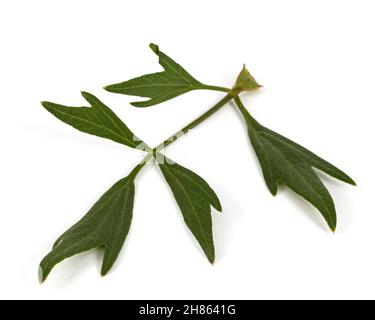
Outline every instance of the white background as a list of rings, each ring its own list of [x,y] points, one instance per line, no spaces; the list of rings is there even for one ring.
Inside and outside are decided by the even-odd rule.
[[[264,1],[87,1],[13,0],[0,3],[1,164],[0,169],[0,298],[61,298],[178,299],[375,298],[374,128],[375,102],[375,6],[373,1]],[[153,41],[202,82],[230,87],[244,62],[264,89],[242,96],[253,115],[266,126],[302,144],[342,169],[356,180],[358,187],[349,186],[321,174],[335,201],[338,215],[338,228],[334,235],[329,231],[319,213],[311,206],[283,187],[275,198],[267,190],[256,159],[250,147],[243,122],[233,106],[228,105],[197,129],[168,148],[166,155],[204,177],[219,195],[225,212],[221,215],[213,211],[217,259],[214,267],[209,264],[185,226],[171,193],[156,168],[149,166],[137,177],[134,216],[131,230],[117,262],[105,278],[100,277],[101,253],[95,250],[66,260],[54,269],[45,283],[41,285],[37,276],[38,264],[58,236],[84,214],[100,195],[117,180],[127,174],[142,156],[140,152],[106,140],[79,132],[53,117],[40,106],[39,100],[48,100],[68,105],[86,105],[79,90],[86,90],[96,95],[114,110],[136,134],[150,145],[155,145],[214,104],[223,94],[206,91],[193,92],[153,107],[138,110],[127,103],[138,98],[106,93],[102,86],[161,69],[148,46]]]

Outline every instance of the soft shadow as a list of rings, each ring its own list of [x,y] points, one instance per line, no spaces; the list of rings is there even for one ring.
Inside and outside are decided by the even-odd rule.
[[[303,214],[308,219],[316,226],[325,231],[329,230],[324,219],[316,208],[308,202],[302,197],[297,194],[284,185],[279,185],[278,190],[278,195],[282,193],[286,197],[288,198],[288,201],[293,202],[298,210],[298,214]]]
[[[228,244],[233,243],[229,240],[233,238],[233,233],[235,232],[237,224],[241,223],[242,218],[246,213],[243,207],[240,206],[241,200],[237,201],[232,197],[226,197],[224,192],[219,193],[219,197],[221,200],[223,207],[223,213],[218,212],[214,209],[211,210],[213,223],[214,236],[216,252],[216,259],[215,263],[220,262],[224,257],[228,249]]]
[[[101,249],[92,249],[92,250],[85,252],[79,254],[65,260],[56,265],[51,272],[48,277],[42,285],[49,285],[49,283],[58,289],[62,289],[66,288],[78,278],[78,277],[83,275],[88,268],[92,267],[93,264],[96,263],[98,271],[98,276],[100,276],[100,270],[104,251]]]

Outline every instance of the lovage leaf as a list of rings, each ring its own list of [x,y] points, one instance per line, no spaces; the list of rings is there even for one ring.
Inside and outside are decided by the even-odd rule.
[[[150,47],[155,54],[159,56],[159,64],[163,67],[164,71],[145,75],[123,82],[106,86],[104,89],[110,92],[135,96],[146,97],[150,98],[149,100],[130,103],[134,106],[139,107],[146,107],[155,105],[190,91],[198,89],[207,89],[209,86],[203,84],[190,75],[183,67],[174,61],[164,53],[160,51],[158,46],[154,44],[150,44]]]
[[[122,247],[129,230],[132,218],[135,189],[134,180],[137,171],[140,167],[136,167],[130,175],[120,180],[111,187],[93,206],[85,216],[60,236],[56,241],[51,252],[41,261],[40,266],[42,272],[41,281],[45,280],[54,266],[65,259],[75,255],[95,248],[104,247],[104,254],[101,271],[103,276],[111,269]]]
[[[239,98],[235,98],[236,102],[246,122],[250,139],[260,163],[267,186],[272,194],[276,195],[278,187],[278,183],[283,183],[296,193],[301,196],[317,208],[321,213],[331,230],[334,231],[336,227],[336,213],[334,203],[328,191],[312,168],[314,167],[344,182],[355,185],[355,183],[347,174],[305,148],[273,131],[264,127],[253,118],[245,108]]]
[[[117,117],[115,113],[97,98],[91,94],[86,92],[82,92],[82,95],[91,106],[92,107],[71,107],[44,101],[42,103],[43,107],[57,118],[66,123],[83,132],[105,138],[109,139],[133,148],[136,148],[142,144],[141,140],[135,136],[125,124]]]
[[[214,263],[215,257],[215,252],[212,228],[212,223],[210,206],[221,212],[222,208],[219,200],[215,193],[205,180],[190,170],[172,161],[165,157],[163,162],[158,164],[175,198],[177,203],[180,208],[185,222],[188,227],[200,245],[208,259],[212,263]]]

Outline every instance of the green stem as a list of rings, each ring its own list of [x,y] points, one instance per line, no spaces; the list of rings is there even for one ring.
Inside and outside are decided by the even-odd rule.
[[[205,90],[209,90],[218,91],[229,93],[231,92],[231,90],[227,88],[219,86],[207,85],[205,85],[203,89]]]
[[[248,126],[248,128],[254,128],[261,127],[261,125],[254,119],[246,108],[241,100],[238,95],[235,95],[234,98],[235,103],[237,107],[241,113],[245,120]]]
[[[226,104],[234,98],[235,98],[230,92],[225,96],[212,107],[200,116],[188,124],[165,140],[161,143],[145,156],[137,166],[132,170],[131,174],[135,176],[141,169],[155,154],[174,142],[180,137],[188,132],[189,130],[194,128],[204,121],[219,110]],[[226,89],[226,92],[231,91],[228,89]]]
[[[135,166],[129,174],[128,176],[129,178],[133,178],[134,179],[142,168],[143,168],[146,163],[149,159],[148,159],[144,162],[145,157],[139,164]]]
[[[194,128],[204,121],[219,110],[220,109],[227,103],[234,98],[231,94],[227,94],[224,98],[219,101],[212,107],[200,116],[188,124],[165,140],[157,146],[154,150],[159,151],[165,148],[169,145],[175,141],[181,136],[188,132],[189,130]]]
[[[237,106],[241,112],[241,113],[245,114],[249,113],[248,112],[238,95],[234,97],[235,102]]]

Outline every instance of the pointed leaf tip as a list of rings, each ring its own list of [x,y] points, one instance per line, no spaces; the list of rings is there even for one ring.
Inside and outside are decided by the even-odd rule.
[[[40,101],[41,104],[44,108],[48,108],[47,107],[49,103],[48,101]]]
[[[45,281],[46,277],[44,277],[44,273],[42,268],[43,267],[39,266],[38,271],[38,279],[41,284]]]
[[[345,181],[343,182],[347,182],[347,183],[352,185],[353,186],[357,186],[357,184],[351,177],[347,176],[348,179]]]
[[[336,230],[337,222],[337,217],[335,216],[333,221],[331,218],[332,217],[325,217],[326,222],[331,232],[334,234]]]
[[[44,258],[39,265],[38,272],[38,279],[41,285],[42,284],[43,284],[48,277],[52,269],[46,262]]]
[[[88,92],[84,91],[80,91],[81,95],[86,101],[90,103],[90,101],[88,100],[93,99],[97,99],[94,95]]]
[[[105,266],[103,262],[102,267],[100,273],[102,277],[106,276],[108,273],[110,269],[110,267]]]
[[[89,95],[89,93],[85,91],[80,91],[81,95],[84,97],[88,95]]]
[[[158,55],[159,53],[159,46],[153,43],[150,43],[149,46],[154,53]]]
[[[215,253],[214,251],[212,256],[208,256],[208,258],[207,256],[208,260],[213,267],[215,263]]]

